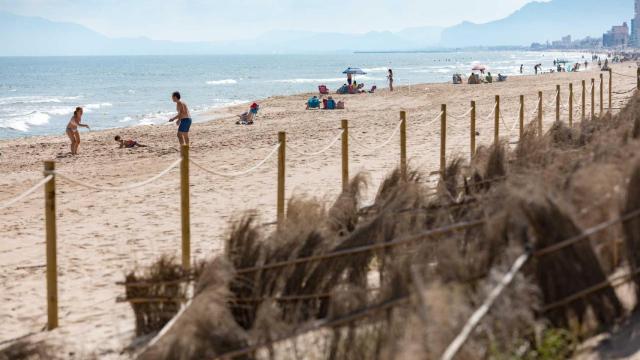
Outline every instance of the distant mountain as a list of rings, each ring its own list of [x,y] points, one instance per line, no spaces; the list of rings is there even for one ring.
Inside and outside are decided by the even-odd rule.
[[[418,49],[437,44],[442,29],[430,27],[408,29],[397,33],[387,32],[372,32],[361,34],[322,33],[299,31],[270,31],[253,40],[226,42],[178,42],[153,40],[146,38],[110,38],[77,24],[52,21],[37,17],[29,17],[0,12],[0,56],[90,55],[136,55],[189,54],[252,53],[337,52],[348,51],[397,50]]]
[[[503,19],[483,24],[467,22],[445,29],[442,34],[441,45],[451,47],[524,45],[549,40],[556,40],[565,35],[571,35],[575,38],[582,38],[588,36],[599,37],[613,25],[619,25],[626,21],[628,24],[633,16],[634,6],[634,0],[553,0],[549,2],[533,2],[526,5],[511,15]]]

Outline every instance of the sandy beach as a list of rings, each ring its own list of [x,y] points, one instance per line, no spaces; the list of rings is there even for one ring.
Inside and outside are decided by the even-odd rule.
[[[518,128],[519,95],[525,95],[525,121],[533,121],[538,91],[543,92],[545,130],[555,121],[554,100],[556,85],[561,85],[561,104],[567,104],[569,83],[573,83],[577,108],[580,104],[581,80],[598,79],[599,71],[509,77],[508,82],[480,85],[424,84],[400,87],[393,92],[383,89],[375,94],[333,95],[335,99],[346,101],[346,110],[326,111],[306,111],[304,104],[310,93],[291,96],[276,96],[260,101],[261,112],[254,126],[237,126],[235,115],[247,110],[248,105],[226,108],[210,114],[211,121],[193,124],[191,132],[191,157],[208,168],[226,172],[242,171],[263,159],[278,142],[277,131],[286,131],[289,145],[302,152],[313,152],[323,148],[340,133],[340,120],[348,119],[352,136],[371,148],[388,139],[398,124],[400,111],[407,111],[408,154],[411,164],[427,173],[438,170],[440,143],[440,105],[448,104],[447,156],[469,156],[469,118],[466,114],[473,99],[477,104],[477,145],[489,145],[493,140],[493,120],[494,95],[500,95],[503,120],[500,130],[502,136],[517,142]],[[118,193],[90,190],[58,178],[58,245],[60,328],[52,332],[34,335],[64,346],[76,358],[94,354],[101,358],[127,358],[121,351],[131,343],[134,333],[134,319],[128,303],[115,303],[125,290],[115,282],[123,280],[125,272],[154,260],[161,254],[180,255],[180,223],[179,170],[175,170],[146,187]],[[145,180],[165,169],[179,157],[175,124],[161,126],[143,126],[95,132],[81,132],[80,156],[68,157],[68,139],[60,128],[61,136],[31,137],[0,142],[0,205],[42,180],[43,160],[55,160],[58,171],[81,181],[100,186],[120,186]],[[46,323],[45,257],[43,196],[40,190],[23,202],[0,211],[0,256],[1,272],[0,342],[41,331]],[[275,220],[276,190],[276,160],[274,156],[255,172],[238,178],[218,177],[191,166],[191,201],[192,255],[195,260],[209,257],[222,249],[228,223],[247,210],[257,210],[265,223]],[[318,156],[306,158],[287,151],[286,197],[304,195],[332,199],[341,191],[340,144]],[[351,141],[350,148],[351,175],[363,171],[369,173],[371,189],[375,189],[382,178],[398,164],[400,158],[399,141],[396,137],[385,147],[373,153]],[[614,73],[613,91],[622,93],[636,87],[636,64],[614,65]],[[118,134],[150,146],[137,149],[119,149],[113,139]],[[617,111],[631,94],[613,94],[613,112]],[[596,80],[596,113],[599,108],[599,80]],[[608,76],[605,72],[605,110],[607,106]],[[90,125],[100,120],[88,115],[84,121]],[[578,124],[582,109],[577,109],[573,121]],[[568,121],[567,111],[563,110],[562,121]],[[591,107],[587,97],[587,115]]]

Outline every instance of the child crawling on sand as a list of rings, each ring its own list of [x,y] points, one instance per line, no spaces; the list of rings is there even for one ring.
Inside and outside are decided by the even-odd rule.
[[[145,145],[141,144],[134,140],[124,140],[120,137],[122,136],[117,135],[114,140],[120,144],[119,148],[127,148],[144,147],[148,147]]]

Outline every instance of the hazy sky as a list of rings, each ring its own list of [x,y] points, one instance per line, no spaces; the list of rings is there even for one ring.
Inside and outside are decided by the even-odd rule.
[[[228,40],[250,38],[270,30],[303,30],[360,33],[375,30],[398,30],[409,27],[430,25],[447,26],[466,20],[477,22],[485,22],[504,17],[532,0],[322,0],[318,1],[300,0],[0,0],[0,9],[23,15],[41,16],[52,20],[76,22],[112,37],[132,37],[143,36],[158,39],[191,41],[200,40]]]

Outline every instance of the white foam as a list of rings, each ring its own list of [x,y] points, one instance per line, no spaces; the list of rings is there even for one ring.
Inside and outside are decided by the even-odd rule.
[[[362,70],[365,72],[370,73],[381,72],[385,72],[385,74],[388,70],[388,68],[386,67],[374,67],[372,68],[363,68]]]
[[[33,112],[27,114],[12,116],[6,119],[0,119],[0,128],[5,128],[23,132],[27,132],[31,126],[37,126],[47,124],[49,121],[50,116],[48,114],[40,112]]]
[[[95,110],[105,107],[110,107],[114,106],[110,103],[106,102],[102,103],[98,103],[88,104],[84,105],[84,109]]]
[[[237,84],[237,81],[233,79],[225,79],[223,80],[217,80],[207,81],[206,84],[211,85],[230,85]]]
[[[123,119],[119,120],[120,123],[129,122],[133,121],[133,118],[129,116],[124,117]]]
[[[51,115],[57,115],[59,116],[72,114],[74,112],[74,108],[72,107],[55,107],[47,110],[43,110],[43,112],[44,112]]]
[[[303,78],[293,79],[273,80],[273,82],[280,83],[305,84],[303,83],[319,83],[317,84],[326,83],[333,83],[346,82],[346,75],[345,77],[337,78],[314,79],[309,79]]]

